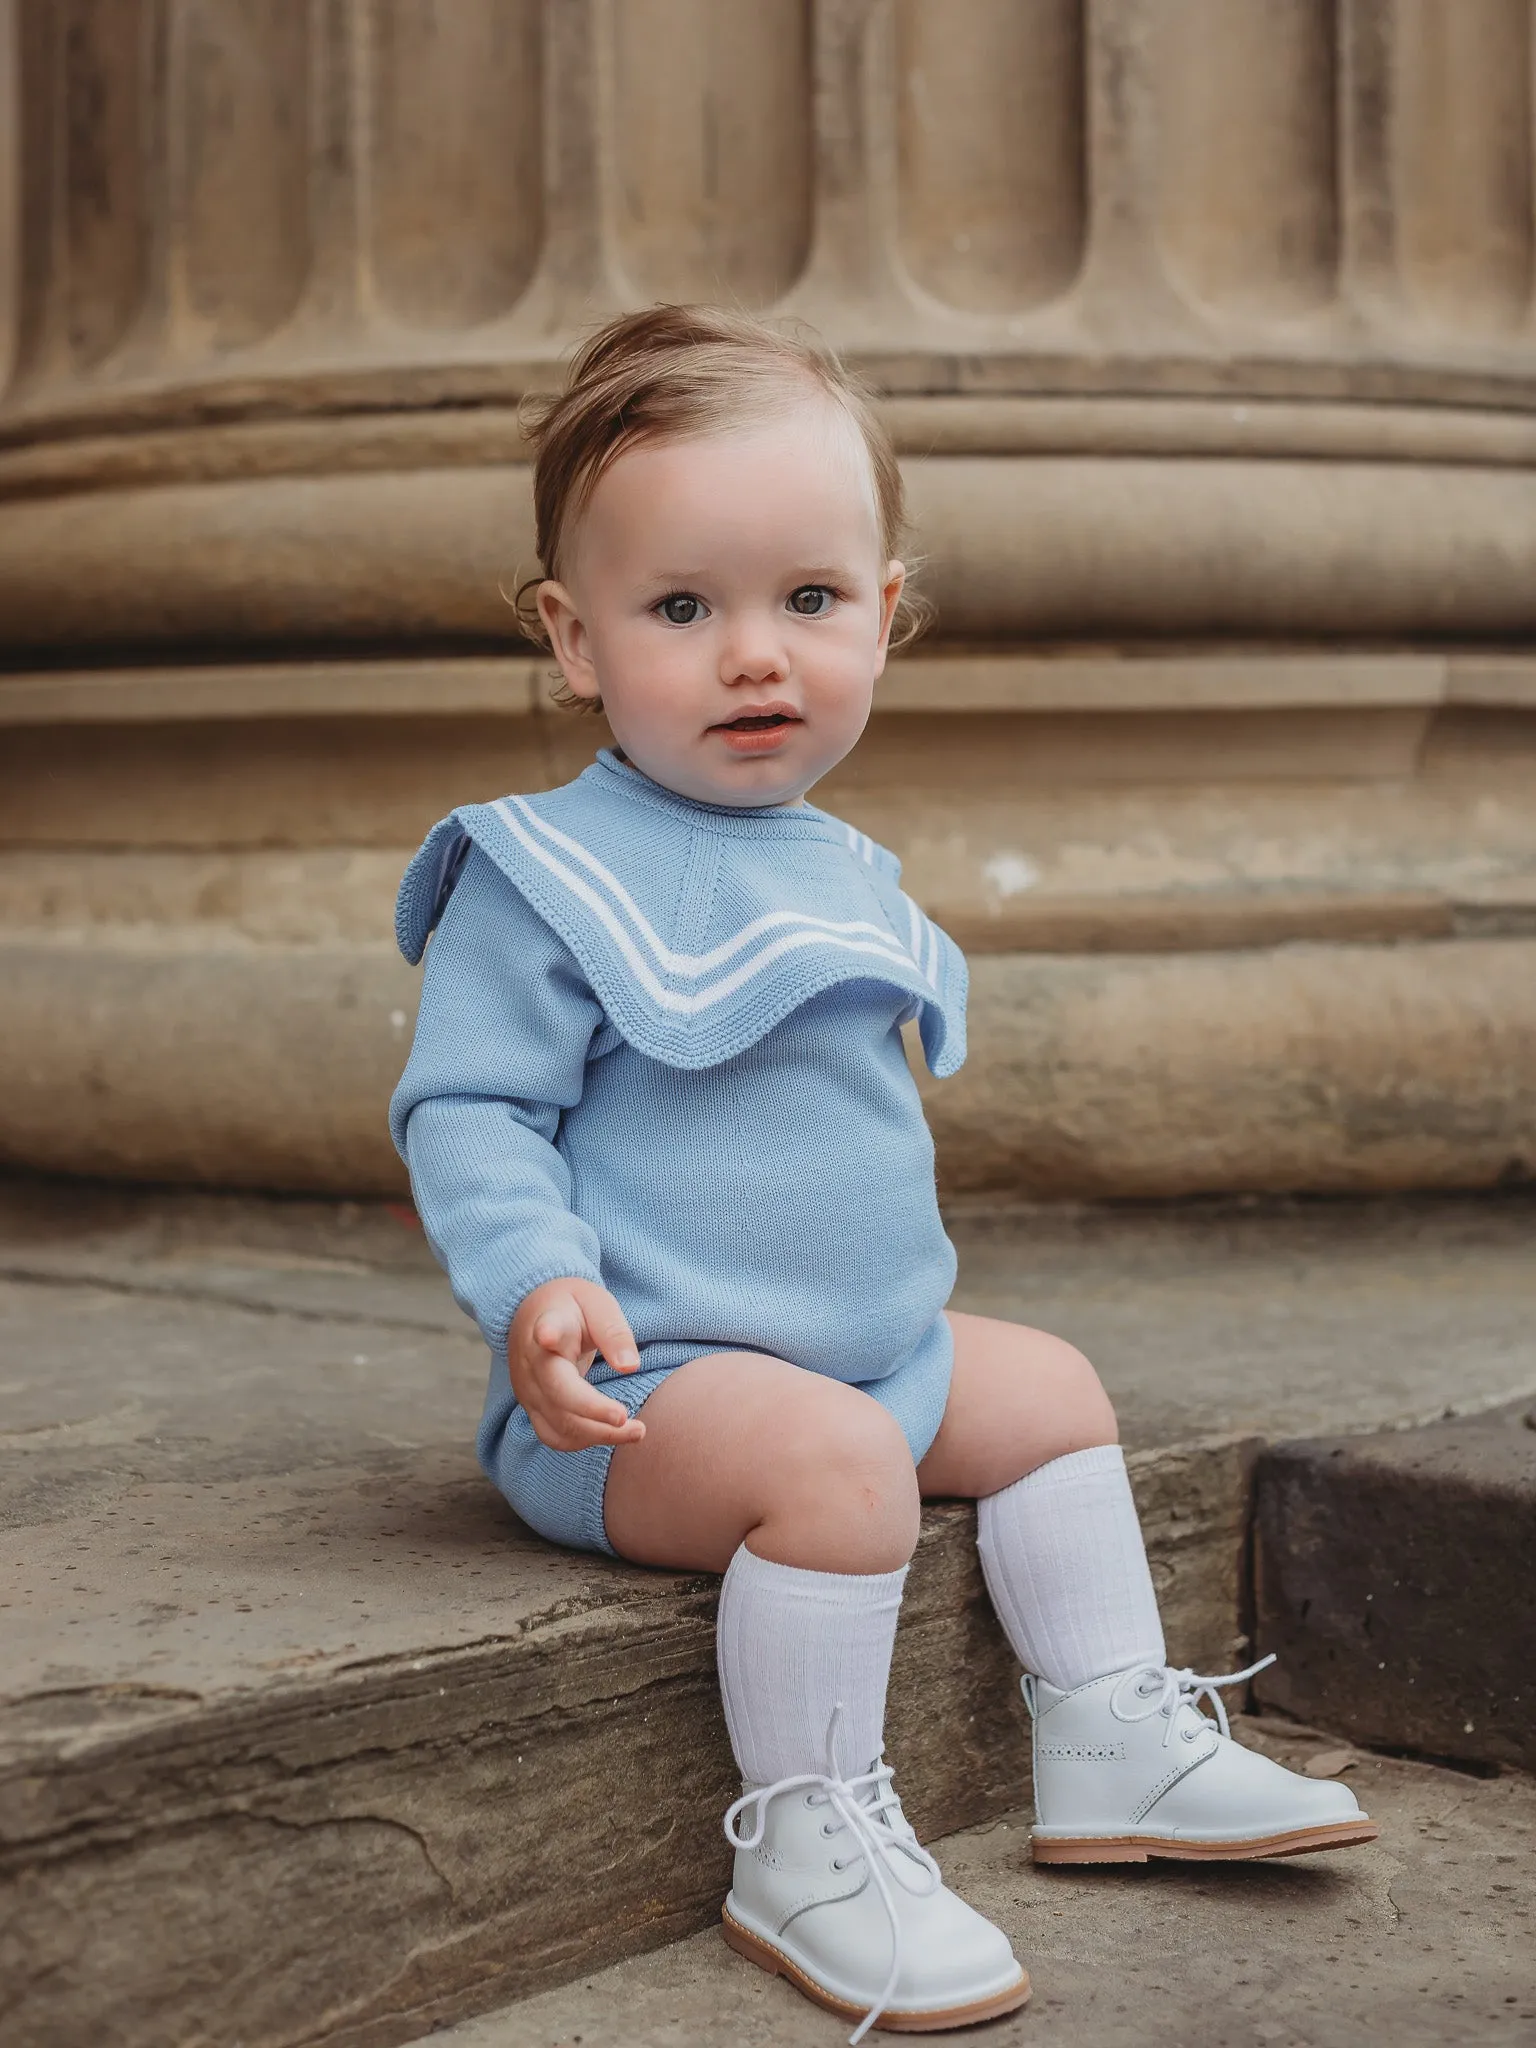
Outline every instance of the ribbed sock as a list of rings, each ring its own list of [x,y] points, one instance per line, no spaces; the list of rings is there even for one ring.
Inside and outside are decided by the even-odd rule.
[[[727,1726],[737,1763],[747,1786],[761,1786],[803,1773],[827,1771],[828,1724],[839,1702],[836,1770],[847,1777],[868,1770],[882,1750],[886,1688],[906,1569],[870,1575],[827,1573],[782,1565],[756,1556],[743,1544],[733,1556],[722,1585],[717,1622],[717,1658]]]
[[[1156,1598],[1123,1456],[1119,1446],[1102,1446],[1060,1457],[978,1503],[978,1545],[987,1586],[1007,1638],[1026,1671],[1065,1691],[1140,1663],[1163,1664],[1166,1654]]]

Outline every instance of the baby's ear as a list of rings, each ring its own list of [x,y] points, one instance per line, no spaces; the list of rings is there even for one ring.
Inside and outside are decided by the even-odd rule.
[[[898,604],[906,581],[906,566],[900,561],[894,559],[887,563],[881,594],[881,617],[875,673],[877,677],[883,672]]]
[[[536,596],[537,608],[567,686],[577,698],[596,700],[601,693],[591,654],[591,638],[571,593],[566,586],[552,579],[547,579],[539,586]]]

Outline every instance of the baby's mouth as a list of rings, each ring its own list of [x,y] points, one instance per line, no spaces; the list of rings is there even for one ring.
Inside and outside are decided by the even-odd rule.
[[[769,730],[801,721],[792,715],[777,711],[758,714],[744,714],[735,719],[721,723],[716,729],[743,732],[755,732]]]
[[[708,729],[717,735],[728,751],[739,756],[768,755],[778,752],[792,728],[804,723],[803,717],[789,703],[770,701],[741,711],[732,719],[719,722]]]

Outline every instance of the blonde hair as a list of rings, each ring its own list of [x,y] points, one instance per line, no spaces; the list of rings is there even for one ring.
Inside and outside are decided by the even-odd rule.
[[[536,547],[545,574],[522,583],[513,600],[524,633],[539,644],[550,644],[533,597],[544,577],[559,579],[574,529],[603,473],[624,451],[642,444],[690,437],[734,424],[783,398],[786,389],[809,383],[837,403],[855,424],[868,454],[884,558],[897,557],[906,533],[905,493],[896,451],[869,393],[819,340],[783,332],[744,312],[707,306],[663,304],[613,319],[591,336],[574,358],[563,390],[555,396],[525,402],[522,425],[533,448]],[[899,598],[890,644],[900,646],[922,632],[932,614],[929,605],[908,587]],[[594,710],[600,705],[562,692],[558,700]]]

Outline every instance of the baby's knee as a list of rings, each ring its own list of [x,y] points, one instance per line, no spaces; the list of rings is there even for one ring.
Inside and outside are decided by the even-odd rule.
[[[1062,1442],[1056,1454],[1118,1443],[1118,1424],[1114,1408],[1093,1364],[1084,1353],[1063,1339],[1051,1339],[1052,1417]]]
[[[843,1491],[865,1491],[895,1503],[920,1502],[914,1461],[904,1433],[892,1414],[875,1400],[855,1389],[838,1389],[849,1397],[832,1405],[815,1455],[831,1483]]]
[[[835,1387],[838,1397],[817,1403],[815,1417],[806,1417],[781,1465],[784,1511],[819,1531],[829,1550],[845,1561],[825,1563],[824,1569],[850,1571],[892,1570],[907,1562],[915,1546],[920,1526],[920,1493],[913,1459],[903,1431],[886,1409],[853,1388]]]

